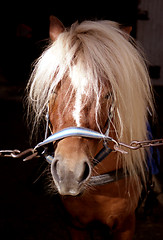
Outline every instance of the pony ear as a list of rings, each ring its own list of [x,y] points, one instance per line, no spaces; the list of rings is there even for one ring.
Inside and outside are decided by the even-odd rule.
[[[129,39],[129,37],[132,30],[132,26],[121,26],[120,29],[125,33],[124,36],[128,41]]]
[[[63,32],[65,29],[65,28],[61,21],[56,17],[52,15],[51,15],[49,19],[50,21],[49,31],[49,35],[51,40],[54,41],[58,38],[59,34]]]

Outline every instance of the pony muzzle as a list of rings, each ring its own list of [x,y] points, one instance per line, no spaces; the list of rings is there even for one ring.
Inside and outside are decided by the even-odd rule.
[[[60,195],[64,195],[63,196],[67,195],[76,196],[80,194],[84,189],[91,175],[91,165],[87,159],[83,159],[79,161],[74,162],[69,159],[64,159],[60,156],[55,156],[55,157],[51,165],[51,173],[56,187]]]

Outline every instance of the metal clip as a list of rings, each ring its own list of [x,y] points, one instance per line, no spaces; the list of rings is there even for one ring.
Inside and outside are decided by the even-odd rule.
[[[119,145],[115,144],[114,146],[114,150],[117,152],[119,152],[123,154],[128,154],[128,152],[122,149],[121,149]]]

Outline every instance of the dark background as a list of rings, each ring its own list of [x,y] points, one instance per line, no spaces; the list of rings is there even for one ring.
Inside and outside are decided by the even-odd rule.
[[[80,2],[66,2],[60,3],[48,0],[44,2],[27,1],[8,3],[0,3],[0,107],[0,149],[18,149],[23,150],[27,148],[35,146],[36,140],[30,141],[30,128],[26,119],[25,94],[25,87],[31,72],[31,64],[40,54],[48,43],[49,16],[52,14],[57,16],[67,27],[77,20],[81,21],[85,19],[105,19],[117,21],[121,23],[133,26],[132,36],[136,37],[136,22],[138,18],[138,14],[137,7],[138,1],[134,0],[130,1],[120,1],[120,0],[93,2],[84,1]],[[8,158],[0,158],[0,238],[3,239],[31,240],[56,239],[70,239],[66,227],[66,215],[57,195],[48,194],[48,183],[45,176],[40,176],[47,164],[37,159],[30,162],[23,162],[19,160]],[[163,239],[162,222],[162,206],[156,202],[154,208],[150,208],[147,215],[143,211],[139,211],[135,239]],[[163,138],[163,115],[162,110],[163,90],[160,86],[154,88],[156,100],[156,108],[158,119],[153,129],[154,138]],[[100,237],[101,227],[92,227],[92,234],[96,235],[96,239],[105,239]],[[158,177],[161,183],[163,147],[160,147],[161,160],[160,173]]]

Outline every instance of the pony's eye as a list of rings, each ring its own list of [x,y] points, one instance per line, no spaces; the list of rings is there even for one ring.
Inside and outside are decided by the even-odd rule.
[[[105,100],[106,98],[107,100],[111,97],[111,93],[107,93],[105,96]]]
[[[57,96],[57,92],[53,91],[52,94],[52,96],[55,100]]]

